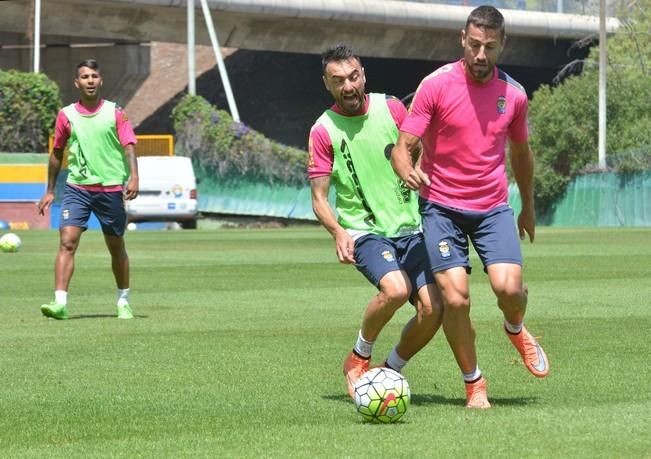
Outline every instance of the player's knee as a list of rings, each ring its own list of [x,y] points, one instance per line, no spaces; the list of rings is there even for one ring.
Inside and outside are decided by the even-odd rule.
[[[408,301],[410,294],[409,288],[406,285],[394,284],[384,286],[380,292],[380,294],[385,304],[394,306],[396,309],[398,308]]]
[[[506,282],[499,285],[493,287],[495,294],[500,301],[500,302],[513,303],[520,303],[525,299],[526,295],[526,289],[521,282]]]
[[[105,236],[106,245],[108,249],[112,256],[117,257],[123,258],[127,256],[126,251],[126,247],[124,243],[124,239],[122,237],[114,236]]]
[[[469,310],[470,306],[470,299],[469,295],[454,291],[450,293],[444,294],[443,298],[444,308],[447,310],[460,311],[464,311]]]
[[[433,304],[428,301],[417,304],[417,313],[419,318],[422,322],[432,324],[436,324],[440,323],[442,316],[442,309],[439,305]]]
[[[65,238],[64,238],[60,240],[59,249],[59,251],[68,254],[74,254],[78,245],[76,241],[71,239]]]

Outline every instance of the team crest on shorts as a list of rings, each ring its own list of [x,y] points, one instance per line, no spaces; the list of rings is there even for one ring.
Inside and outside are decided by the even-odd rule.
[[[392,253],[390,251],[386,250],[382,252],[382,257],[388,262],[392,262],[395,260]]]
[[[504,114],[506,111],[506,98],[503,96],[499,96],[497,100],[497,110],[498,114]]]
[[[442,258],[447,258],[451,256],[450,249],[450,248],[447,241],[443,240],[438,243],[439,251],[441,255]]]
[[[68,220],[70,216],[70,211],[68,209],[64,209],[62,212],[62,216],[63,220]]]

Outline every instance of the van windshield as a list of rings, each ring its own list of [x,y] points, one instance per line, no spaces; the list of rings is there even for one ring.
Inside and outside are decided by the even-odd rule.
[[[139,158],[138,165],[140,180],[146,182],[193,181],[194,175],[190,161],[185,158],[170,157],[158,158],[148,158]]]

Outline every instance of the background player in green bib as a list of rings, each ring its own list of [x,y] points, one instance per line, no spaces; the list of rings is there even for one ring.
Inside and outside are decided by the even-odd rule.
[[[439,328],[441,320],[440,298],[430,270],[422,235],[417,197],[395,174],[387,155],[398,138],[398,129],[407,112],[400,100],[380,94],[365,94],[365,74],[359,57],[346,45],[337,45],[322,54],[323,82],[336,103],[316,121],[310,132],[308,169],[315,215],[335,240],[337,257],[341,263],[352,264],[380,291],[368,303],[354,348],[345,360],[343,369],[351,398],[354,384],[368,369],[374,342],[385,325],[402,305],[409,300],[416,306],[416,314],[404,328],[401,339],[383,364],[400,372],[411,357],[429,342]],[[329,186],[333,183],[336,194],[336,216],[328,201]]]
[[[55,300],[41,306],[41,311],[45,316],[57,319],[68,319],[67,293],[74,270],[74,258],[82,232],[86,230],[90,212],[94,212],[101,224],[106,244],[111,256],[113,272],[117,286],[117,317],[123,319],[132,319],[133,315],[129,302],[129,261],[123,237],[126,226],[124,199],[133,199],[137,196],[139,185],[137,163],[134,148],[136,137],[125,113],[112,102],[100,98],[100,91],[103,81],[97,61],[90,59],[79,63],[74,83],[80,94],[79,101],[63,108],[57,115],[54,146],[49,162],[47,191],[38,204],[39,212],[43,215],[53,202],[56,182],[61,167],[64,149],[68,145],[68,175],[61,208],[60,242],[55,264]]]

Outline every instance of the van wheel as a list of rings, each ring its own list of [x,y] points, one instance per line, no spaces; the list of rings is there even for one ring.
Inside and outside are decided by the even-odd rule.
[[[197,229],[197,220],[195,219],[191,219],[193,220],[188,220],[179,222],[182,228],[185,229]]]

